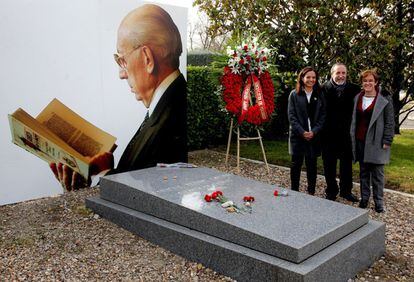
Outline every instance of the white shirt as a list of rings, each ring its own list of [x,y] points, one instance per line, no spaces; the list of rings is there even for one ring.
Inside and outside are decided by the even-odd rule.
[[[312,91],[308,93],[305,89],[304,92],[305,92],[308,103],[310,103],[310,101],[313,91]],[[312,128],[311,127],[311,123],[309,117],[308,120],[308,127],[310,132]]]
[[[180,70],[175,70],[175,71],[170,74],[170,75],[166,77],[156,89],[154,92],[153,97],[150,104],[148,109],[150,117],[151,115],[162,96],[167,89],[172,83],[180,74]]]
[[[363,96],[362,104],[362,108],[364,112],[370,105],[371,105],[375,98],[376,97],[367,97]]]
[[[309,93],[305,90],[306,97],[308,101],[309,104],[310,102],[311,96],[313,92],[314,91],[309,92]]]

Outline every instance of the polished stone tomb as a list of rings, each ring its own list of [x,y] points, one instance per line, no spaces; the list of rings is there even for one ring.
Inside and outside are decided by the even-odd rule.
[[[207,168],[161,168],[157,167],[109,176],[102,179],[100,198],[87,199],[87,206],[107,218],[123,227],[180,255],[200,262],[216,270],[239,280],[302,281],[344,281],[369,265],[385,251],[384,224],[368,220],[367,211],[350,206],[291,191],[287,197],[274,197],[273,190],[281,188]],[[255,196],[251,213],[229,213],[216,202],[206,203],[203,196],[218,189],[222,191],[225,196],[241,207],[243,196]],[[245,268],[250,269],[247,274]]]

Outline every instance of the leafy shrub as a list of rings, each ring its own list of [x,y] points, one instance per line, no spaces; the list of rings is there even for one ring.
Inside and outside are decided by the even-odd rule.
[[[194,150],[208,147],[209,146],[221,144],[225,142],[228,123],[227,113],[223,110],[222,105],[221,93],[217,91],[222,70],[204,67],[196,67],[188,66],[187,71],[188,83],[187,81],[188,121],[188,130],[189,148]]]
[[[192,51],[187,53],[187,64],[193,66],[208,66],[213,62],[222,60],[222,57],[227,57],[220,54],[214,53],[207,51]]]

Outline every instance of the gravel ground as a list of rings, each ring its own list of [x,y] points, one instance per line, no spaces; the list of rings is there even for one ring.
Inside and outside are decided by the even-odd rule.
[[[39,280],[49,281],[54,280],[86,281],[109,280],[160,281],[233,281],[229,278],[218,274],[200,264],[188,261],[118,227],[114,224],[101,218],[84,207],[84,198],[100,193],[97,188],[68,193],[62,196],[36,200],[0,207],[0,281]],[[379,215],[370,209],[370,218],[386,222],[386,254],[369,269],[358,274],[356,278],[349,281],[414,281],[414,197],[396,193],[386,192],[385,197],[387,213]],[[271,173],[267,174],[263,165],[242,160],[240,175],[269,183],[289,187],[289,169],[271,166]],[[200,165],[236,174],[234,157],[231,159],[229,168],[224,167],[224,154],[209,151],[198,151],[190,154],[190,162]],[[316,196],[322,197],[324,186],[323,178],[318,178],[318,185]],[[304,183],[300,189],[305,190]],[[337,200],[344,203],[342,199]]]

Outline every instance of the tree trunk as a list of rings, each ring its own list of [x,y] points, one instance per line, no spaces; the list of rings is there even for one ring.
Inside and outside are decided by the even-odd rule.
[[[399,43],[397,47],[393,51],[392,73],[393,73],[392,77],[391,86],[392,87],[391,91],[393,100],[394,110],[395,130],[395,134],[400,134],[399,118],[399,114],[402,107],[403,106],[400,100],[399,94],[401,89],[405,86],[403,85],[404,81],[404,68],[405,64],[403,56],[403,43]],[[399,28],[399,30],[403,30],[403,6],[401,0],[396,7],[396,12],[395,23]]]

